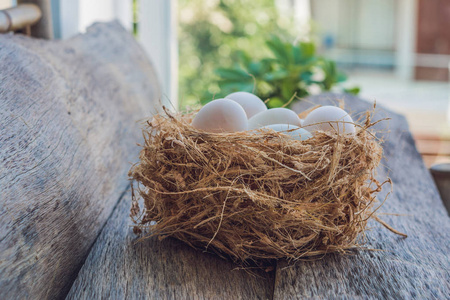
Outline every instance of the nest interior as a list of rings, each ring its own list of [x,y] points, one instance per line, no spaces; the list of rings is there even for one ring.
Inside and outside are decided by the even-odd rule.
[[[131,168],[129,175],[139,186],[133,193],[131,216],[138,230],[151,228],[146,236],[174,237],[196,248],[211,251],[239,262],[258,262],[282,258],[294,260],[357,247],[360,243],[359,239],[374,211],[375,194],[381,190],[382,184],[375,179],[375,170],[382,158],[382,148],[368,129],[372,126],[368,113],[364,125],[359,127],[355,136],[319,132],[306,141],[298,141],[276,131],[224,133],[207,133],[195,129],[190,125],[193,114],[156,115],[143,131],[145,140],[140,155],[140,162]],[[153,220],[157,224],[149,226]]]

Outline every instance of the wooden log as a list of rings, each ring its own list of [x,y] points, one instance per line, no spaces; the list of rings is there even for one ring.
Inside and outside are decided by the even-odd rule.
[[[394,228],[409,235],[407,239],[391,233],[374,221],[369,223],[371,230],[367,232],[367,247],[382,251],[356,251],[350,256],[335,254],[327,255],[322,260],[297,262],[293,267],[284,261],[278,263],[274,292],[274,299],[351,299],[359,298],[366,299],[448,299],[450,295],[450,265],[449,261],[450,245],[450,221],[440,199],[434,183],[416,148],[405,118],[397,114],[378,108],[376,118],[391,117],[390,121],[379,123],[375,129],[379,131],[377,135],[385,140],[383,147],[385,157],[378,171],[379,179],[389,176],[394,181],[394,191],[379,210],[380,213],[402,214],[400,216],[380,215],[380,217]],[[301,111],[315,104],[325,105],[338,103],[337,99],[344,99],[347,107],[354,115],[371,109],[372,105],[351,96],[327,94],[310,98],[312,103],[304,102],[295,105],[294,109]],[[384,189],[379,198],[383,200],[389,189]]]
[[[159,90],[154,71],[145,54],[131,35],[116,22],[93,25],[87,33],[66,41],[43,41],[16,35],[0,35],[0,279],[0,294],[2,299],[58,299],[66,295],[98,234],[123,193],[128,187],[127,173],[131,162],[136,159],[139,151],[136,143],[141,137],[141,127],[138,120],[151,114],[151,108],[159,99]]]
[[[237,270],[235,265],[214,255],[195,250],[177,240],[168,238],[160,242],[153,238],[137,243],[137,238],[131,228],[132,223],[129,214],[131,199],[131,193],[127,192],[118,206],[97,240],[68,295],[67,299],[271,299],[273,290],[274,273],[259,272],[252,274],[243,270]]]

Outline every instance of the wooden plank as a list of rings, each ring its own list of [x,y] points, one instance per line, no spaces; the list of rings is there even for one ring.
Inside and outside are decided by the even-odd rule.
[[[0,35],[0,279],[0,294],[2,299],[33,299],[60,298],[66,295],[97,236],[123,192],[128,186],[127,174],[131,161],[135,160],[139,150],[135,142],[141,138],[141,130],[137,120],[150,114],[152,103],[159,100],[159,91],[153,69],[143,51],[128,32],[115,22],[95,25],[84,34],[67,41],[46,41],[11,35]]]
[[[97,240],[68,295],[67,299],[271,299],[273,290],[274,273],[257,272],[253,275],[243,270],[235,270],[236,266],[229,262],[221,259],[214,255],[195,250],[177,240],[168,238],[160,242],[156,239],[150,239],[136,244],[136,237],[131,228],[132,223],[129,214],[131,202],[131,192],[127,191]]]
[[[235,299],[272,298],[272,289],[276,299],[321,298],[446,298],[448,293],[448,232],[449,222],[434,185],[415,148],[404,118],[385,111],[379,111],[379,117],[392,116],[392,120],[377,127],[384,132],[390,127],[391,133],[386,137],[385,150],[387,161],[379,170],[380,178],[388,172],[398,187],[382,209],[387,212],[402,213],[408,216],[381,216],[397,229],[409,233],[410,237],[406,239],[396,236],[373,222],[367,236],[368,246],[385,252],[359,251],[350,256],[329,255],[318,261],[299,262],[294,266],[288,266],[287,262],[281,261],[277,269],[275,280],[272,273],[259,273],[259,278],[242,271],[232,271],[235,266],[212,255],[191,249],[179,241],[170,239],[159,242],[154,239],[135,244],[136,238],[128,226],[132,224],[128,215],[131,199],[128,190],[96,242],[69,294],[67,299],[143,299],[147,298],[178,299],[192,298]],[[370,105],[352,97],[346,97],[347,105],[357,112],[370,109]],[[336,94],[311,99],[315,103],[335,103]],[[420,201],[418,213],[412,204]],[[417,176],[410,175],[417,171]]]
[[[450,295],[450,263],[449,259],[450,247],[450,221],[431,177],[416,149],[405,118],[397,114],[378,108],[378,118],[391,117],[390,121],[380,123],[376,128],[379,136],[385,138],[384,149],[385,158],[378,172],[380,179],[389,174],[394,183],[394,190],[379,212],[401,214],[401,216],[384,215],[379,216],[396,229],[410,235],[406,239],[393,234],[374,222],[369,223],[371,230],[367,232],[367,247],[383,251],[356,251],[350,256],[335,254],[328,255],[320,260],[299,262],[290,267],[284,260],[277,265],[274,293],[274,299],[305,299],[309,298],[320,299],[324,298],[343,299],[448,299]],[[361,101],[357,97],[327,94],[310,98],[312,103],[304,102],[294,107],[300,111],[316,103],[323,104],[337,103],[336,99],[345,99],[346,107],[356,113],[371,109],[371,104]],[[386,188],[379,196],[383,199],[387,192]]]

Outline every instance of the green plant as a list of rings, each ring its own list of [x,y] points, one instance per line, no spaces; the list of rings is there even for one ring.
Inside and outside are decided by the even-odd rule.
[[[298,30],[290,17],[280,14],[273,0],[178,0],[179,23],[178,31],[179,43],[179,100],[181,109],[198,105],[203,100],[217,98],[221,92],[217,82],[219,78],[215,73],[215,68],[230,66],[236,61],[234,54],[238,49],[250,54],[254,60],[270,55],[269,50],[263,46],[267,38],[267,31],[287,39],[292,39],[298,35]]]
[[[283,41],[278,36],[274,36],[265,42],[272,55],[255,61],[248,52],[239,51],[235,52],[235,64],[229,68],[218,68],[214,70],[220,79],[218,83],[220,90],[216,98],[237,91],[246,91],[255,93],[262,99],[269,99],[268,107],[277,107],[286,105],[292,96],[303,97],[315,92],[329,91],[337,84],[346,80],[346,76],[337,70],[335,62],[324,58],[317,55],[315,44],[311,42],[300,42],[294,45]],[[358,94],[359,88],[343,89],[344,92]],[[204,99],[206,103],[212,99]]]

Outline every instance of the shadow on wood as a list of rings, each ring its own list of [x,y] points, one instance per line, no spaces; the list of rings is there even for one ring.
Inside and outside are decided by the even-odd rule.
[[[204,253],[193,249],[178,240],[169,238],[162,241],[153,238],[137,243],[131,227],[132,223],[129,214],[131,196],[129,191],[123,198],[97,240],[67,298],[72,299],[187,299],[191,298],[208,299],[271,299],[273,290],[274,273],[257,272],[252,275],[243,270],[235,270],[236,266],[211,254]]]

